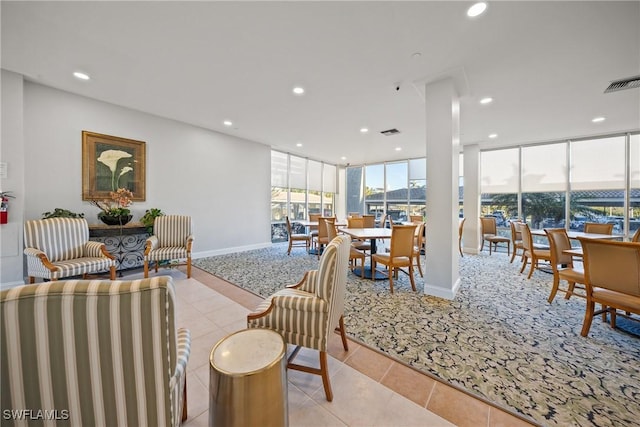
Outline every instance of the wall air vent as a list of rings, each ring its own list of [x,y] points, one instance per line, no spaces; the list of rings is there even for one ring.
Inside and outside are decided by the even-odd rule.
[[[623,79],[619,79],[611,82],[611,83],[606,89],[603,93],[608,93],[627,89],[640,88],[640,75],[632,77]]]
[[[379,132],[382,134],[386,136],[389,136],[399,134],[400,132],[398,129],[394,128],[386,130]]]

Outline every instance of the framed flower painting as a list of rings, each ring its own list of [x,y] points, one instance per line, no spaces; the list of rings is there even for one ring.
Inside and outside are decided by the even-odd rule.
[[[145,142],[86,131],[82,131],[82,200],[102,200],[111,198],[110,192],[115,192],[120,188],[126,189],[133,193],[132,201],[144,201],[146,197],[145,166],[146,155],[145,150]]]

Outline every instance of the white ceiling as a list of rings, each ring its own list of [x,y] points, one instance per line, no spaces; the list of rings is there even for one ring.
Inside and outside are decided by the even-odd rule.
[[[640,129],[640,88],[606,94],[602,93],[611,80],[640,74],[640,2],[587,1],[551,2],[490,2],[486,13],[472,20],[464,14],[472,1],[438,2],[324,2],[21,2],[1,1],[2,68],[25,75],[28,80],[108,102],[264,143],[278,149],[326,162],[355,164],[425,156],[424,104],[421,95],[424,83],[451,74],[465,78],[467,87],[461,97],[461,143],[484,147],[548,141],[565,137],[601,135],[610,132]],[[93,79],[85,83],[71,76],[76,69],[89,73]],[[379,131],[396,127],[402,132],[395,136],[382,136]],[[307,89],[303,97],[291,94],[295,84]],[[493,104],[482,106],[478,100],[486,95],[495,98]],[[607,120],[596,125],[590,120],[599,115]],[[221,124],[226,118],[235,122],[231,129]],[[363,125],[371,130],[367,135],[358,131]],[[487,138],[491,132],[500,135],[494,141]]]

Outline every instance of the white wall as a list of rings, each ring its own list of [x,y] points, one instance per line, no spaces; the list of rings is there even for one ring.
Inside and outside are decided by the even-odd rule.
[[[0,179],[0,191],[11,191],[15,198],[10,199],[8,213],[8,223],[0,226],[0,283],[9,286],[23,284],[23,224],[25,197],[24,184],[24,171],[23,116],[23,80],[21,75],[2,70],[1,77],[1,118],[2,122],[0,146],[0,161],[7,164],[7,177]]]
[[[24,157],[25,219],[39,219],[42,213],[58,207],[84,213],[90,223],[97,223],[97,208],[82,200],[81,131],[85,130],[138,140],[146,141],[146,201],[133,203],[132,210],[136,222],[148,207],[161,208],[165,213],[192,215],[194,225],[194,257],[198,257],[268,246],[270,241],[270,147],[261,144],[68,93],[30,82],[24,82]],[[8,149],[20,149],[18,142]]]

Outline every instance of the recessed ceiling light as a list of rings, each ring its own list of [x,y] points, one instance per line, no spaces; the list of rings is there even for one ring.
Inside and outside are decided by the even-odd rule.
[[[471,6],[467,11],[467,15],[470,17],[475,17],[481,14],[486,10],[487,6],[488,5],[484,2],[478,2]]]
[[[397,147],[396,146],[395,151],[400,151],[403,149],[401,147]]]
[[[233,124],[234,123],[229,120],[225,120],[224,122],[223,120],[223,124],[226,126],[232,126]]]
[[[73,73],[74,77],[75,77],[81,80],[89,80],[90,78],[91,77],[87,74],[79,71],[77,71]]]
[[[370,130],[368,128],[364,127],[360,129],[360,132],[362,133],[366,133]]]
[[[302,143],[298,143],[297,142],[296,147],[302,147],[303,144]]]
[[[488,104],[492,102],[493,100],[493,98],[489,97],[484,97],[486,98],[482,98],[480,101],[481,104]]]
[[[490,137],[488,138],[494,139],[498,137],[498,134],[494,133],[491,134],[487,136]]]
[[[293,93],[297,95],[301,95],[304,94],[305,90],[304,88],[298,86],[293,88]]]
[[[605,117],[595,117],[597,118],[593,118],[592,121],[593,123],[597,123],[605,121]]]
[[[411,55],[412,59],[419,59],[421,56],[422,55],[421,52],[416,52]]]
[[[344,156],[343,157],[342,155],[341,160],[345,160],[348,158]]]

